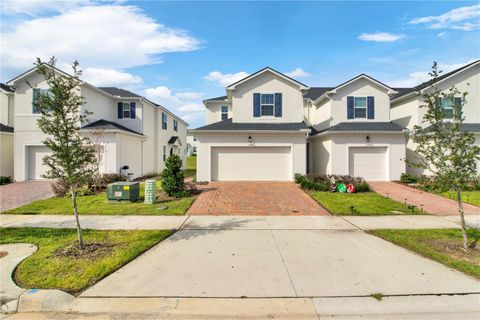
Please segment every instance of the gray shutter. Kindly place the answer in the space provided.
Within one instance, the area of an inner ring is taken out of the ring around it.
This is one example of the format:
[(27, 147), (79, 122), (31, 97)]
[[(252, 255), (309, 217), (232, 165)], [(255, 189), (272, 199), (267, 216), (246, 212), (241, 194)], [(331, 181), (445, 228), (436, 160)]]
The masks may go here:
[(454, 100), (454, 115), (455, 119), (461, 119), (462, 115), (462, 107), (461, 109), (462, 103), (462, 98), (458, 97), (455, 97)]
[(347, 119), (354, 119), (354, 97), (352, 96), (348, 96), (347, 99)]
[(275, 117), (282, 117), (282, 93), (275, 93), (275, 109), (274, 113)]
[(260, 93), (254, 93), (253, 96), (253, 116), (256, 117), (260, 117)]
[(375, 110), (374, 97), (372, 96), (368, 96), (367, 99), (367, 118), (370, 119), (375, 119)]
[(136, 115), (136, 103), (134, 102), (130, 102), (130, 117), (131, 119), (135, 119)]
[(117, 113), (118, 119), (123, 119), (123, 104), (122, 102), (118, 102), (117, 105)]
[(36, 106), (36, 102), (39, 96), (40, 90), (40, 89), (35, 88), (33, 89), (32, 98), (32, 113), (38, 113), (38, 110)]

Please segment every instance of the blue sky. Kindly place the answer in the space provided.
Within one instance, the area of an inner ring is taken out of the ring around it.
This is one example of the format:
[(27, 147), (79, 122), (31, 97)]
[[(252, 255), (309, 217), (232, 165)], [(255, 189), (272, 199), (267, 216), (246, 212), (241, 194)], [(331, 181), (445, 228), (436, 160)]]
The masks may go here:
[(192, 128), (203, 124), (204, 117), (202, 99), (225, 94), (225, 85), (269, 65), (310, 86), (334, 86), (360, 73), (366, 73), (392, 86), (410, 86), (423, 82), (433, 61), (438, 61), (443, 69), (447, 71), (480, 57), (480, 2), (453, 1), (359, 2), (200, 2), (112, 1), (2, 1), (1, 81), (6, 81), (31, 67), (36, 55), (44, 59), (54, 55), (58, 57), (60, 69), (68, 69), (68, 62), (78, 59), (84, 71), (84, 80), (99, 86), (117, 86), (134, 91), (164, 105), (187, 120)]

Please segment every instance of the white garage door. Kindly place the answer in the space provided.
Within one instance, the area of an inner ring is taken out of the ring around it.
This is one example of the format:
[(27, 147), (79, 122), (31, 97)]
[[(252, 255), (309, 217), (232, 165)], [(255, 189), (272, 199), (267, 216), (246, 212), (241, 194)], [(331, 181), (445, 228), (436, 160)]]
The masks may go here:
[(349, 167), (350, 175), (356, 177), (362, 177), (368, 180), (387, 180), (386, 167), (386, 147), (351, 147), (349, 150)]
[(290, 147), (213, 147), (211, 156), (212, 171), (212, 181), (240, 181), (244, 180), (271, 181), (284, 181), (291, 180), (291, 152)]
[(32, 146), (27, 148), (28, 160), (28, 179), (33, 180), (43, 179), (42, 174), (46, 173), (47, 167), (43, 163), (43, 157), (50, 154), (50, 148), (43, 146)]

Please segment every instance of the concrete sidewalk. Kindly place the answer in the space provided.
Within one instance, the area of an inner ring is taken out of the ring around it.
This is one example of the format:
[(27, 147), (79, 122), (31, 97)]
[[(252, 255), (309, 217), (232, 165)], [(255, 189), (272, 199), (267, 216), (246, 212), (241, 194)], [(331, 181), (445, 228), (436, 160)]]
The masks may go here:
[[(177, 230), (181, 228), (189, 230), (302, 230), (353, 230), (394, 229), (454, 228), (458, 228), (459, 217), (453, 216), (443, 217), (424, 215), (370, 216), (189, 216), (120, 216), (80, 215), (81, 226), (86, 229), (113, 230), (154, 230), (158, 229), (171, 230)], [(75, 228), (74, 216), (66, 215), (2, 215), (0, 217), (0, 227), (35, 227), (58, 228)], [(480, 227), (480, 215), (475, 215), (466, 216), (466, 220), (469, 225)]]
[(51, 319), (135, 319), (188, 319), (192, 320), (207, 319), (289, 319), (301, 320), (336, 319), (422, 319), (426, 320), (467, 319), (476, 319), (480, 308), (480, 295), (476, 294), (465, 295), (413, 296), (390, 296), (378, 301), (371, 297), (300, 298), (246, 299), (234, 299), (222, 298), (218, 299), (194, 298), (77, 298), (56, 290), (42, 290), (34, 293), (27, 293), (22, 296), (19, 306), (19, 313), (8, 318), (13, 320), (26, 319), (30, 320)]

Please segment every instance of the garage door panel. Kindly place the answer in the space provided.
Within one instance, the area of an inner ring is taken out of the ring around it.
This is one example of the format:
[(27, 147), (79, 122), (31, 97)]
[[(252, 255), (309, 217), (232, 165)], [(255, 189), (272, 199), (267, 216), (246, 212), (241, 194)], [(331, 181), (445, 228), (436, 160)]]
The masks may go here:
[(351, 147), (349, 150), (349, 175), (357, 177), (362, 177), (368, 180), (386, 180), (387, 178), (386, 169), (387, 152), (387, 147)]
[(51, 153), (49, 148), (44, 146), (29, 146), (28, 149), (28, 179), (33, 180), (40, 180), (45, 179), (41, 176), (46, 173), (48, 169), (43, 163), (43, 158)]
[(245, 180), (284, 181), (291, 180), (291, 152), (290, 147), (214, 147), (211, 154), (212, 166), (212, 181), (240, 181)]

